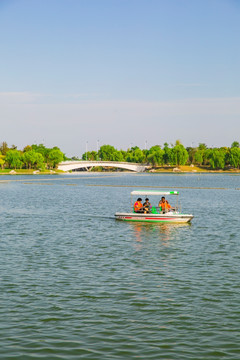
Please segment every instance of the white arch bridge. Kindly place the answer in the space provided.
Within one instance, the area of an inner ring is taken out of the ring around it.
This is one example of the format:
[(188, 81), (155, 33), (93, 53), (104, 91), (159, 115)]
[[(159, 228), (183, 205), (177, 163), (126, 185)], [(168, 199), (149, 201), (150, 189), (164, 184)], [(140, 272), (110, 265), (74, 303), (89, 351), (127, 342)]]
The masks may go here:
[(85, 161), (67, 161), (59, 163), (58, 168), (59, 170), (66, 171), (85, 169), (87, 171), (91, 171), (93, 167), (111, 167), (123, 169), (136, 172), (144, 172), (148, 167), (148, 165), (143, 164), (126, 162), (106, 161), (89, 161), (83, 160)]

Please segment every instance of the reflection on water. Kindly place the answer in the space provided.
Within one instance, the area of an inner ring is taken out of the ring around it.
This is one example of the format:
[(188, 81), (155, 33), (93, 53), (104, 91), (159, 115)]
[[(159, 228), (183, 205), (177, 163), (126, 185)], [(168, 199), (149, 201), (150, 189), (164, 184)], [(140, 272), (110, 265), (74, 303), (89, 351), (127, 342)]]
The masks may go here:
[(161, 223), (153, 223), (129, 222), (131, 227), (132, 226), (134, 230), (134, 234), (137, 242), (141, 242), (152, 237), (152, 236), (157, 237), (161, 240), (163, 245), (168, 246), (168, 242), (172, 239), (174, 238), (174, 234), (176, 234), (178, 230), (179, 229), (185, 227), (190, 227), (192, 223), (181, 223), (177, 224)]

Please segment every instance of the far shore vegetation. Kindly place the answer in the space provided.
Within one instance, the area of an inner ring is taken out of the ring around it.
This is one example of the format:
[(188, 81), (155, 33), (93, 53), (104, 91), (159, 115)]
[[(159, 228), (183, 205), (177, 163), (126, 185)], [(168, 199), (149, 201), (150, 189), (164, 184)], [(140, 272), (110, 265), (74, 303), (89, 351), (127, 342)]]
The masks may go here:
[[(181, 172), (193, 171), (197, 172), (216, 171), (223, 171), (240, 172), (240, 146), (239, 142), (235, 141), (231, 144), (231, 147), (209, 147), (205, 144), (201, 143), (196, 147), (184, 147), (178, 139), (175, 143), (170, 145), (165, 142), (163, 146), (157, 145), (153, 146), (149, 149), (140, 149), (137, 145), (126, 150), (118, 150), (110, 145), (104, 145), (100, 147), (99, 151), (90, 151), (83, 154), (81, 158), (74, 156), (69, 158), (56, 146), (52, 148), (47, 148), (42, 144), (27, 145), (21, 151), (13, 144), (10, 148), (6, 142), (0, 143), (0, 174), (8, 174), (9, 172), (19, 174), (26, 174), (39, 173), (44, 174), (55, 173), (59, 173), (58, 164), (63, 161), (72, 160), (109, 161), (143, 163), (149, 165), (149, 171), (155, 172), (183, 171)], [(99, 167), (95, 167), (92, 171), (99, 171), (110, 170)]]

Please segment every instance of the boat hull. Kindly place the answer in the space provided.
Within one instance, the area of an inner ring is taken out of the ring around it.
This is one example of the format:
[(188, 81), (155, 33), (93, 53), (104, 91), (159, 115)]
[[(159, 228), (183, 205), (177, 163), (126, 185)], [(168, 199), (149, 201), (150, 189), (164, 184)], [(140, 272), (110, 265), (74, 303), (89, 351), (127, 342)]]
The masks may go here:
[(168, 213), (164, 214), (150, 214), (130, 213), (116, 213), (115, 216), (116, 220), (127, 221), (150, 222), (154, 222), (175, 223), (188, 223), (192, 221), (193, 215), (189, 214), (183, 214), (171, 212)]

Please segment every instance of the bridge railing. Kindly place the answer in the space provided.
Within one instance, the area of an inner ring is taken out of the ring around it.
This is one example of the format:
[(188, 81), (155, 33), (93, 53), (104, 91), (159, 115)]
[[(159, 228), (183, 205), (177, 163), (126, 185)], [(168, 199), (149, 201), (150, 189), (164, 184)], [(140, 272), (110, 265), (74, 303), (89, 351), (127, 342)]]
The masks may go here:
[(100, 163), (117, 164), (129, 165), (130, 164), (138, 166), (146, 166), (150, 165), (146, 163), (142, 163), (126, 162), (115, 161), (99, 160), (81, 160), (77, 161), (75, 160), (73, 161), (66, 161), (59, 163), (59, 165), (64, 164), (70, 164), (89, 163), (93, 164), (94, 163)]

